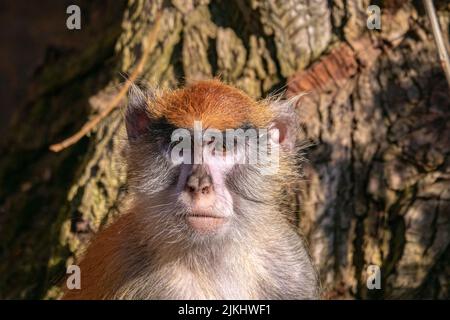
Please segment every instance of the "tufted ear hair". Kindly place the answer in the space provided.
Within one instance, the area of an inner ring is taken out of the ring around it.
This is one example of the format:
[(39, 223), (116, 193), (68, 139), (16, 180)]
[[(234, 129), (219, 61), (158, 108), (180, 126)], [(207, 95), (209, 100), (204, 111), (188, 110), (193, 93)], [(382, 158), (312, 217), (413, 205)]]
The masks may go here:
[(296, 109), (300, 99), (304, 95), (302, 94), (282, 101), (281, 98), (277, 98), (269, 103), (273, 113), (272, 123), (268, 129), (273, 140), (277, 140), (280, 146), (287, 151), (291, 151), (295, 149), (298, 134), (300, 127), (299, 118)]
[(125, 113), (125, 120), (127, 133), (129, 141), (133, 141), (137, 139), (146, 133), (150, 124), (151, 120), (151, 115), (149, 111), (149, 102), (152, 97), (149, 90), (140, 87), (132, 83), (128, 92), (128, 104)]

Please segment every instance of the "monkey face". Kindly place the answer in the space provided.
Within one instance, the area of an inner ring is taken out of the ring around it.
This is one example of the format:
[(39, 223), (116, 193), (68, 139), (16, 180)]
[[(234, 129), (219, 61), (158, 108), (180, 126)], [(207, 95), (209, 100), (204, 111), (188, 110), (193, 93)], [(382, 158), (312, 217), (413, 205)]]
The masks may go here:
[[(258, 105), (263, 116), (257, 117), (250, 112), (257, 104), (235, 89), (213, 81), (191, 86), (176, 93), (168, 93), (159, 98), (149, 98), (149, 94), (139, 91), (130, 101), (126, 116), (126, 124), (129, 141), (128, 156), (128, 180), (131, 192), (152, 221), (167, 230), (167, 237), (190, 239), (220, 238), (245, 232), (246, 225), (259, 222), (257, 211), (265, 205), (274, 203), (279, 192), (280, 167), (292, 147), (295, 134), (289, 123), (294, 122), (292, 115), (281, 117), (279, 112), (275, 118), (268, 106)], [(226, 100), (230, 107), (234, 106), (237, 119), (220, 120), (220, 112), (224, 111), (223, 116), (233, 117), (233, 110), (223, 109)], [(210, 92), (221, 92), (214, 103), (210, 102), (205, 106), (205, 101), (212, 100)], [(281, 106), (278, 111), (287, 110)], [(193, 109), (187, 114), (186, 109)], [(185, 114), (181, 119), (178, 114)], [(229, 100), (236, 102), (231, 105)]]

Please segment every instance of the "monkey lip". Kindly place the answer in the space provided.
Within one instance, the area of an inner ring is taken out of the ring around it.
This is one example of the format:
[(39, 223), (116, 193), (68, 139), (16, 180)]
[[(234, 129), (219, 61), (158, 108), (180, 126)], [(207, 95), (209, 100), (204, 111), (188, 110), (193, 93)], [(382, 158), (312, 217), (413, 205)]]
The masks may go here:
[(190, 226), (194, 229), (200, 232), (205, 233), (215, 231), (222, 226), (225, 222), (225, 218), (211, 214), (199, 213), (193, 213), (187, 216), (187, 221)]

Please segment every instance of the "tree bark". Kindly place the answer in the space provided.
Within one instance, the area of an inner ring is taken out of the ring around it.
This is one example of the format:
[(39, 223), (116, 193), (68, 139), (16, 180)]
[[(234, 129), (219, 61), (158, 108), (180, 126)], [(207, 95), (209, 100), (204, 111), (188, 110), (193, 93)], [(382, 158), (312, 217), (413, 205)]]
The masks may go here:
[[(48, 146), (75, 132), (91, 116), (95, 116), (114, 96), (123, 81), (121, 74), (130, 74), (141, 58), (157, 16), (162, 19), (156, 47), (150, 54), (140, 78), (144, 82), (173, 87), (196, 80), (218, 76), (257, 98), (285, 88), (288, 96), (306, 92), (298, 108), (302, 123), (302, 138), (314, 144), (305, 151), (308, 161), (303, 164), (304, 176), (292, 201), (298, 217), (298, 225), (308, 242), (328, 298), (449, 298), (450, 260), (450, 103), (448, 85), (440, 67), (429, 23), (420, 3), (405, 1), (382, 1), (382, 30), (370, 30), (366, 27), (368, 0), (290, 0), (179, 0), (163, 1), (129, 0), (116, 15), (116, 19), (98, 34), (92, 46), (79, 53), (46, 63), (36, 75), (27, 94), (27, 102), (17, 113), (1, 152), (0, 175), (4, 185), (0, 193), (0, 298), (55, 298), (59, 297), (58, 281), (65, 273), (65, 268), (80, 256), (90, 237), (116, 216), (127, 193), (121, 154), (124, 132), (120, 108), (116, 109), (86, 138), (57, 154), (48, 151)], [(381, 290), (369, 290), (366, 285), (369, 264), (381, 267)], [(438, 15), (448, 43), (450, 5), (438, 1)]]

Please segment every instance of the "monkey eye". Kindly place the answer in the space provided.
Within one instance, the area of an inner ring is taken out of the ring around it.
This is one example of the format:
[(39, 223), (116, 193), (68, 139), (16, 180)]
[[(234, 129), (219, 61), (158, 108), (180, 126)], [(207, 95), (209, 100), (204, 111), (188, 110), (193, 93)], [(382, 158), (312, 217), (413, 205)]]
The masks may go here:
[(226, 140), (224, 136), (220, 145), (216, 145), (216, 149), (222, 151), (224, 153), (226, 153), (227, 149)]
[(183, 138), (183, 137), (180, 136), (178, 139), (179, 140), (171, 141), (169, 142), (168, 147), (169, 150), (173, 149), (175, 146), (182, 142)]
[(214, 144), (215, 140), (215, 138), (216, 137), (212, 136), (207, 143), (207, 145), (211, 145)]
[[(220, 141), (216, 141), (216, 137), (212, 136), (211, 136), (207, 142), (206, 142), (208, 146), (212, 146), (213, 148), (212, 152), (215, 153), (215, 151), (221, 151), (222, 153), (226, 153), (227, 148), (226, 147), (226, 142), (224, 137), (221, 142)], [(218, 144), (220, 143), (220, 145)]]

